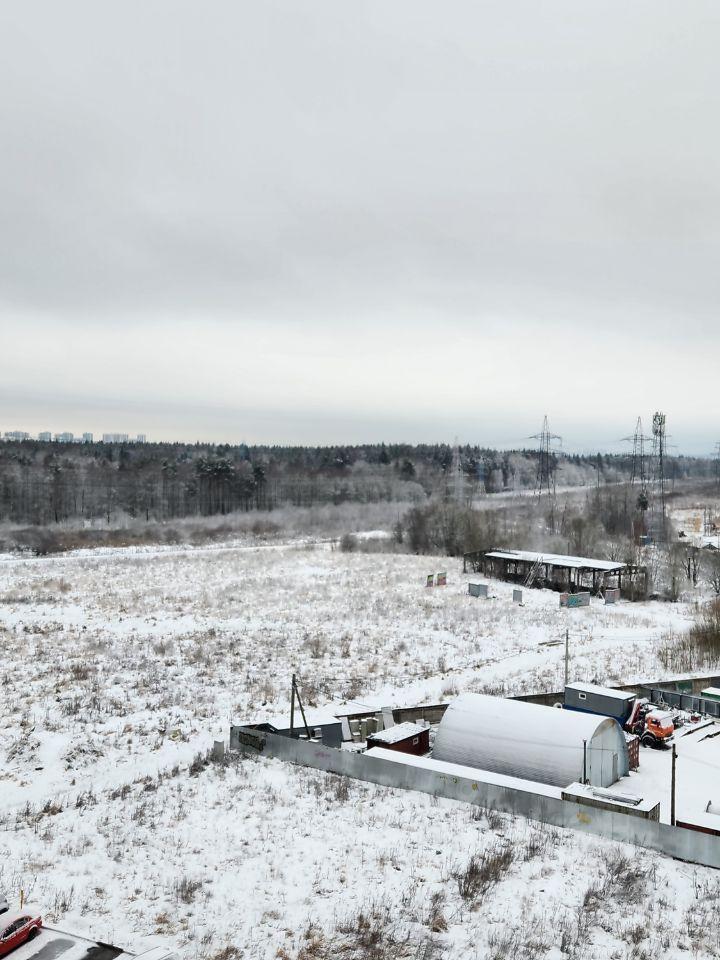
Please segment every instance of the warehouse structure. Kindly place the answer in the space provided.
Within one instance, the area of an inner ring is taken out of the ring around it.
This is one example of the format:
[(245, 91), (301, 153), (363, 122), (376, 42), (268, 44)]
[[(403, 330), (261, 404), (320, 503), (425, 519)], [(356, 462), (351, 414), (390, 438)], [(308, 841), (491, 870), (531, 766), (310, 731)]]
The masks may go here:
[(580, 781), (599, 787), (609, 787), (630, 770), (627, 744), (619, 723), (610, 718), (477, 694), (463, 694), (449, 705), (438, 727), (432, 755), (435, 759), (531, 781), (561, 787)]

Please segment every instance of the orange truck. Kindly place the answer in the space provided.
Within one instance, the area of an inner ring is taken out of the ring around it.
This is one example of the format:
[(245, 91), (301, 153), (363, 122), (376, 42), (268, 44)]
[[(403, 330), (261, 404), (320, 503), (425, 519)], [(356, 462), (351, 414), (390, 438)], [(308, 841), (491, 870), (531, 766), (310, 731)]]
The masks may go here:
[(638, 698), (634, 693), (587, 683), (576, 682), (566, 685), (563, 707), (567, 709), (613, 717), (626, 732), (637, 735), (642, 745), (666, 750), (672, 743), (675, 729), (672, 713), (655, 708), (647, 698)]

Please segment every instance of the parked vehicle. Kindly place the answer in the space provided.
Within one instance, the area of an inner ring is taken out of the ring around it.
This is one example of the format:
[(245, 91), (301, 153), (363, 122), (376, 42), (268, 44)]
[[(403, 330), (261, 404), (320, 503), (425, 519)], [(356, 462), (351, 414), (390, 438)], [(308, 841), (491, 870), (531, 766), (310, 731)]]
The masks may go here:
[(648, 746), (658, 749), (665, 749), (669, 748), (674, 738), (675, 726), (672, 715), (669, 711), (663, 711), (655, 708), (646, 698), (635, 700), (633, 711), (625, 727), (630, 732), (640, 737), (640, 741), (643, 746)]
[(5, 956), (17, 947), (29, 940), (33, 939), (40, 931), (42, 927), (42, 918), (39, 910), (33, 906), (25, 905), (22, 910), (4, 913), (0, 922), (0, 956)]
[(4, 894), (0, 893), (0, 914), (7, 912), (9, 908), (8, 900)]
[(584, 683), (566, 684), (564, 708), (578, 711), (613, 717), (625, 731), (638, 736), (642, 745), (666, 750), (673, 741), (675, 726), (672, 713), (655, 708), (647, 698), (637, 698), (634, 694)]

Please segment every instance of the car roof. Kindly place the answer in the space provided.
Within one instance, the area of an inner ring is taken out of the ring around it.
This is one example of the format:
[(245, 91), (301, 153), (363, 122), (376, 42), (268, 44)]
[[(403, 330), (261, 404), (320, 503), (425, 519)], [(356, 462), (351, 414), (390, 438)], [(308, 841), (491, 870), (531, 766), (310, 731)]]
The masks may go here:
[(26, 904), (22, 910), (15, 909), (0, 915), (0, 928), (4, 928), (23, 917), (29, 916), (34, 919), (41, 916), (41, 912), (37, 906), (30, 904)]

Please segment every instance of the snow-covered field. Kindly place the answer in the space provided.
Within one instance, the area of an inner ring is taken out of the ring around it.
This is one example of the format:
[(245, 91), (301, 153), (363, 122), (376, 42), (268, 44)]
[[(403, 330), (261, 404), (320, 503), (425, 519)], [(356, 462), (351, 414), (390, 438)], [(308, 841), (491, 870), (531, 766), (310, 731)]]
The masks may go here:
[[(263, 760), (207, 765), (196, 760), (233, 719), (276, 713), (287, 708), (290, 674), (297, 671), (307, 703), (319, 705), (348, 697), (369, 705), (441, 700), (467, 689), (503, 693), (562, 689), (564, 646), (565, 627), (570, 625), (570, 677), (601, 682), (662, 677), (655, 650), (663, 632), (683, 629), (693, 612), (688, 605), (642, 604), (560, 611), (556, 593), (525, 590), (525, 606), (512, 605), (510, 584), (492, 583), (490, 601), (470, 599), (458, 562), (402, 555), (340, 552), (325, 544), (293, 543), (268, 547), (103, 553), (1, 563), (0, 618), (3, 663), (0, 713), (0, 887), (22, 888), (46, 904), (49, 917), (130, 949), (151, 933), (177, 946), (183, 957), (321, 958), (326, 957), (659, 957), (720, 955), (719, 876), (649, 854), (503, 817), (483, 816), (461, 804), (380, 788)], [(457, 875), (483, 850), (487, 855), (480, 882), (471, 875), (461, 894)], [(448, 587), (426, 590), (426, 574), (447, 568)]]

